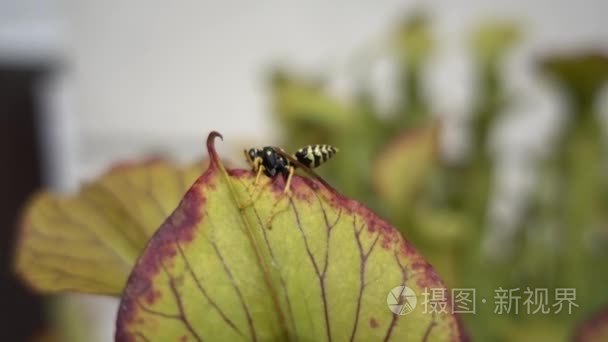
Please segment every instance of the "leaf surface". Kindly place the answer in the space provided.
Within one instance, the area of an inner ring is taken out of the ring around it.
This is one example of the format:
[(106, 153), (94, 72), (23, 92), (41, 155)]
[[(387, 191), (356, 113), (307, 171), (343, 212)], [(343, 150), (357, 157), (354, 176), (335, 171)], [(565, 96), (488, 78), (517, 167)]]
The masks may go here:
[[(116, 337), (117, 341), (227, 341), (250, 340), (256, 341), (285, 340), (317, 341), (372, 340), (427, 340), (440, 341), (465, 339), (456, 317), (448, 313), (423, 313), (423, 288), (445, 288), (434, 270), (396, 230), (365, 207), (308, 178), (294, 176), (290, 196), (281, 196), (284, 184), (283, 179), (262, 177), (258, 185), (253, 186), (254, 174), (244, 170), (226, 170), (218, 160), (213, 144), (215, 132), (207, 140), (211, 164), (184, 197), (177, 209), (170, 215), (150, 241), (129, 279), (118, 314)], [(407, 315), (394, 315), (387, 304), (400, 305), (391, 290), (404, 284), (416, 293), (418, 305)]]
[(42, 292), (71, 291), (102, 294), (120, 295), (130, 272), (146, 243), (163, 221), (175, 208), (183, 195), (206, 166), (207, 162), (180, 169), (166, 162), (157, 159), (137, 164), (127, 164), (113, 168), (98, 180), (83, 187), (77, 195), (66, 196), (45, 192), (35, 195), (26, 207), (20, 224), (21, 232), (16, 258), (16, 271), (35, 289)]

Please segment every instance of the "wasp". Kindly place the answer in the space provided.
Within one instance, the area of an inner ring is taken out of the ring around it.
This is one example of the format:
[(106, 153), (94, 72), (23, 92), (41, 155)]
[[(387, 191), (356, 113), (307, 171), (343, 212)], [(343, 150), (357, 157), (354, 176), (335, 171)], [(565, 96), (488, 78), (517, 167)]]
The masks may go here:
[(244, 151), (245, 156), (253, 171), (256, 175), (254, 185), (257, 184), (262, 173), (271, 178), (281, 175), (286, 179), (283, 194), (288, 194), (290, 190), (291, 182), (293, 176), (297, 168), (301, 169), (314, 177), (327, 187), (333, 190), (322, 178), (315, 173), (312, 169), (321, 165), (335, 155), (339, 150), (331, 145), (323, 144), (304, 146), (299, 149), (292, 155), (290, 155), (280, 148), (269, 146), (261, 148), (252, 148)]
[(320, 178), (311, 169), (319, 166), (328, 160), (340, 150), (330, 145), (318, 145), (310, 145), (299, 149), (291, 156), (281, 149), (276, 147), (252, 148), (244, 151), (247, 160), (256, 176), (254, 184), (257, 184), (262, 173), (271, 178), (280, 174), (287, 178), (284, 191), (288, 193), (290, 186), (292, 177), (298, 167), (313, 175), (317, 178)]

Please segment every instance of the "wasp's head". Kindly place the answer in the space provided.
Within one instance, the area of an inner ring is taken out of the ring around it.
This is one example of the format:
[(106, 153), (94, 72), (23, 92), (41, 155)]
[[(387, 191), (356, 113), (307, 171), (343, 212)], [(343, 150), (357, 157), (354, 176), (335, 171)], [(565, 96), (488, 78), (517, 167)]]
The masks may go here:
[(256, 148), (253, 148), (246, 150), (245, 148), (244, 153), (247, 161), (254, 171), (258, 171), (257, 170), (262, 161), (261, 157), (260, 156), (260, 150)]

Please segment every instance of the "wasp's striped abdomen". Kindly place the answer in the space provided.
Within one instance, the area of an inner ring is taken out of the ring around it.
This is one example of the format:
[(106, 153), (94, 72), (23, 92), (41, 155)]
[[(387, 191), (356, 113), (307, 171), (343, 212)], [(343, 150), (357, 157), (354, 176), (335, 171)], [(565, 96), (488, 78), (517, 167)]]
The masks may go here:
[(320, 145), (311, 145), (304, 147), (300, 149), (294, 154), (294, 158), (296, 159), (301, 163), (310, 168), (315, 168), (317, 167), (329, 159), (338, 152), (338, 149), (330, 145), (322, 144)]

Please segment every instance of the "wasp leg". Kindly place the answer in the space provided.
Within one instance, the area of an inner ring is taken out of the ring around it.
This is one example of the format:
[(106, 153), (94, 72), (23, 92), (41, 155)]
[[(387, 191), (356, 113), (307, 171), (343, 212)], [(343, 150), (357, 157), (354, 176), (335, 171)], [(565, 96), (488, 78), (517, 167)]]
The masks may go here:
[(276, 210), (279, 204), (283, 199), (286, 196), (290, 198), (291, 196), (291, 184), (292, 178), (295, 172), (295, 168), (292, 166), (288, 166), (288, 174), (284, 189), (276, 203), (272, 206), (270, 214), (265, 226), (268, 230), (272, 229), (272, 222), (277, 215), (282, 212), (288, 210), (288, 205), (285, 209), (278, 211)]
[(260, 187), (257, 186), (259, 179), (261, 175), (265, 169), (264, 165), (258, 165), (257, 168), (257, 172), (256, 177), (253, 183), (253, 189), (251, 189), (248, 185), (246, 190), (249, 197), (249, 201), (239, 206), (239, 209), (243, 210), (244, 209), (251, 206), (255, 203), (257, 196), (260, 192), (258, 191)]
[(262, 173), (265, 169), (264, 165), (259, 165), (255, 180), (254, 181), (253, 185), (256, 186)]
[(286, 182), (285, 187), (283, 191), (284, 194), (290, 192), (292, 178), (295, 172), (295, 167), (291, 166), (288, 166), (288, 176)]

